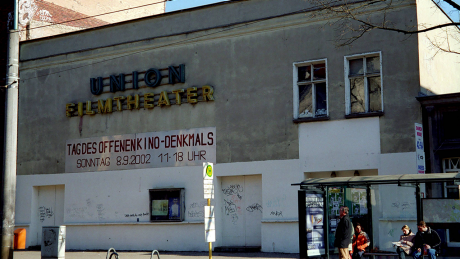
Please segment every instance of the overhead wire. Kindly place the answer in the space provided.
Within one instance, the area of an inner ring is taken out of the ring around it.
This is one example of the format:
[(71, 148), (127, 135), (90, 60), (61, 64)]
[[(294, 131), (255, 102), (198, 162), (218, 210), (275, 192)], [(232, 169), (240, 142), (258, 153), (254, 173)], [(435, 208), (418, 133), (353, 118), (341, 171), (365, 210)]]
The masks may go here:
[(169, 1), (174, 1), (172, 0), (163, 0), (163, 1), (147, 4), (118, 10), (106, 13), (99, 14), (70, 20), (62, 21), (63, 22), (52, 23), (45, 25), (30, 28), (26, 29), (18, 30), (18, 32), (27, 31), (53, 26), (58, 25), (64, 24), (77, 21), (88, 19), (101, 16), (112, 14), (116, 13), (130, 10), (144, 7), (158, 4), (165, 3)]

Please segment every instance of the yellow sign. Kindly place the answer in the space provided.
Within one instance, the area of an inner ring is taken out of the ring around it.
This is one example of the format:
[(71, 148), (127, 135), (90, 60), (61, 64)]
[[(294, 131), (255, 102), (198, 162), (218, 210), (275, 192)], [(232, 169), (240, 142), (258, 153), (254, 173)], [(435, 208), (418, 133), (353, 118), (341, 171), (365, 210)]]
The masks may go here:
[(213, 163), (208, 162), (204, 162), (203, 165), (203, 173), (204, 193), (204, 198), (207, 199), (213, 199), (214, 197), (214, 193), (213, 174)]
[(206, 172), (206, 174), (210, 177), (212, 177), (212, 172), (213, 174), (212, 170), (212, 166), (211, 165), (207, 165)]

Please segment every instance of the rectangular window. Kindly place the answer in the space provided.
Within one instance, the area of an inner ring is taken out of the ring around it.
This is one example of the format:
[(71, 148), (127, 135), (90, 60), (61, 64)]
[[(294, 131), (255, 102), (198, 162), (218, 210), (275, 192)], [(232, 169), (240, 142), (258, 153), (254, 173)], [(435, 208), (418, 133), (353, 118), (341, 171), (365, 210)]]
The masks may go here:
[(460, 139), (460, 131), (458, 130), (460, 127), (460, 120), (457, 118), (460, 118), (460, 111), (451, 111), (447, 110), (447, 111), (442, 112), (442, 125), (441, 130), (443, 134), (443, 135), (442, 139), (445, 140), (449, 141), (454, 141)]
[(327, 92), (327, 64), (326, 60), (317, 60), (314, 61), (294, 63), (294, 119), (304, 118), (327, 117), (328, 115)]
[(183, 221), (184, 219), (185, 206), (184, 195), (184, 188), (174, 188), (172, 189), (153, 189), (149, 190), (150, 198), (150, 209), (151, 221)]
[(345, 57), (345, 67), (346, 103), (346, 114), (353, 114), (379, 112), (383, 112), (383, 104), (381, 66), (381, 57), (380, 52), (356, 56), (349, 56)]

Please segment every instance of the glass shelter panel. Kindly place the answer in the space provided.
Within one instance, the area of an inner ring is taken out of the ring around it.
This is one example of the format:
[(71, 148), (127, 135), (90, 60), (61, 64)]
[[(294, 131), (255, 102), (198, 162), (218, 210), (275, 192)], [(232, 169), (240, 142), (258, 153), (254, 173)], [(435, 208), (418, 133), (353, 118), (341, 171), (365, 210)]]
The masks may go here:
[(368, 218), (367, 189), (365, 188), (336, 187), (329, 187), (328, 192), (328, 206), (329, 226), (328, 241), (330, 250), (334, 249), (335, 232), (340, 219), (340, 207), (345, 206), (349, 207), (349, 215), (353, 225), (360, 223), (365, 232), (369, 231), (371, 222)]

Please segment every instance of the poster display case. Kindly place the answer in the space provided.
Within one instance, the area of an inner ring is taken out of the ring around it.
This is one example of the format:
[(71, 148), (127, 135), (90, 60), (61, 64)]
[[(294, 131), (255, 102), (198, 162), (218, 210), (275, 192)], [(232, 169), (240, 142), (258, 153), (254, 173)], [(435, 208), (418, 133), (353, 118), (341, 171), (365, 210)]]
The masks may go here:
[(306, 200), (306, 226), (307, 246), (308, 248), (307, 253), (309, 256), (316, 255), (322, 255), (325, 253), (324, 224), (324, 201), (323, 194), (311, 193), (306, 193), (305, 202)]
[(185, 192), (184, 188), (174, 188), (170, 189), (149, 189), (150, 203), (150, 221), (184, 221), (185, 201), (184, 196)]
[(327, 233), (326, 227), (327, 227), (325, 216), (326, 207), (325, 202), (325, 193), (320, 191), (307, 191), (301, 190), (299, 193), (299, 225), (300, 229), (299, 234), (299, 242), (301, 248), (300, 253), (300, 258), (304, 258), (323, 257), (326, 252), (327, 236), (324, 234)]

